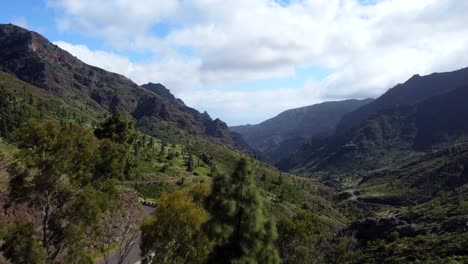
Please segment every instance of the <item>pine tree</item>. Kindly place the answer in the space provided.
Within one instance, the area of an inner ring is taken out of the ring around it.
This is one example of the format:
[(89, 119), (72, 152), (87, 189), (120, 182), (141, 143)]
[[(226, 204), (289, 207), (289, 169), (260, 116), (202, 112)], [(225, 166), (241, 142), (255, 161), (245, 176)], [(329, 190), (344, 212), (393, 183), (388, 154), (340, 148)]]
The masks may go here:
[(9, 131), (7, 122), (6, 118), (2, 118), (2, 125), (1, 136), (7, 138), (9, 134)]
[(134, 143), (136, 134), (134, 130), (134, 126), (132, 122), (127, 119), (124, 114), (119, 111), (115, 111), (111, 117), (109, 117), (106, 121), (101, 124), (99, 128), (94, 131), (95, 136), (100, 139), (107, 138), (117, 143), (122, 144), (132, 145)]
[(214, 178), (212, 188), (212, 193), (207, 200), (207, 208), (213, 217), (205, 224), (205, 230), (217, 244), (209, 259), (208, 263), (279, 263), (279, 257), (274, 242), (277, 236), (274, 222), (266, 218), (262, 209), (262, 202), (258, 191), (255, 185), (254, 179), (250, 171), (249, 163), (246, 159), (242, 159), (230, 179), (224, 176), (219, 175)]
[(162, 143), (161, 141), (161, 146), (159, 156), (159, 161), (162, 162), (164, 158), (165, 152), (166, 143), (163, 141)]
[(131, 152), (136, 150), (134, 145), (137, 137), (137, 133), (135, 131), (134, 124), (129, 120), (119, 111), (115, 111), (112, 116), (107, 119), (94, 131), (94, 135), (101, 140), (107, 139), (113, 143), (118, 145), (122, 148), (122, 152), (124, 161), (124, 173), (127, 179), (128, 179), (134, 176), (135, 169), (138, 165), (137, 159), (135, 159), (134, 155), (131, 155)]
[(281, 185), (283, 182), (283, 176), (281, 172), (279, 172), (278, 181), (278, 185)]
[(187, 171), (192, 172), (194, 170), (194, 166), (193, 155), (190, 153), (189, 153), (187, 162), (186, 166), (187, 164)]

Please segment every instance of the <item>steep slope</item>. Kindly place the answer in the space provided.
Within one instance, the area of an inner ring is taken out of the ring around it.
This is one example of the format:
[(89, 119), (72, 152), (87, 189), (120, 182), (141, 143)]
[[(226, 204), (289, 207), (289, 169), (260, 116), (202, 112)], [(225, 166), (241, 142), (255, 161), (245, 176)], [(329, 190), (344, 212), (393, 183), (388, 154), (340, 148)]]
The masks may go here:
[(333, 181), (359, 178), (368, 171), (422, 152), (430, 152), (437, 148), (458, 142), (466, 141), (468, 134), (468, 128), (465, 121), (468, 117), (468, 105), (464, 100), (468, 95), (468, 85), (444, 94), (440, 94), (424, 101), (414, 106), (401, 106), (383, 110), (369, 117), (365, 121), (354, 127), (342, 136), (336, 136), (320, 141), (310, 141), (303, 145), (296, 153), (286, 160), (282, 161), (277, 165), (283, 169), (291, 169), (298, 173), (323, 177)]
[[(341, 234), (354, 235), (359, 241), (356, 250), (359, 256), (355, 263), (394, 263), (399, 262), (404, 263), (411, 262), (415, 259), (422, 263), (450, 263), (449, 259), (458, 260), (453, 263), (465, 263), (468, 255), (466, 225), (468, 218), (468, 144), (456, 144), (436, 152), (416, 157), (410, 158), (399, 164), (395, 164), (371, 173), (367, 174), (354, 190), (346, 191), (350, 194), (340, 196), (349, 198), (341, 202), (341, 205), (352, 204), (364, 211), (371, 212), (372, 216), (352, 222)], [(441, 261), (433, 262), (436, 258)]]
[(384, 111), (371, 117), (365, 122), (349, 131), (345, 136), (339, 138), (331, 137), (324, 140), (310, 140), (304, 144), (290, 157), (279, 162), (277, 166), (283, 170), (292, 170), (300, 174), (322, 178), (327, 181), (337, 183), (356, 178), (368, 171), (379, 167), (401, 156), (404, 151), (411, 148), (411, 141), (415, 136), (416, 132), (414, 128), (414, 109), (409, 107), (404, 108), (397, 108)]
[(337, 126), (337, 132), (340, 134), (344, 134), (354, 126), (365, 120), (371, 115), (377, 113), (378, 111), (397, 106), (404, 106), (415, 105), (433, 96), (451, 91), (459, 87), (468, 85), (468, 68), (464, 68), (456, 71), (440, 73), (435, 73), (425, 76), (415, 75), (405, 82), (405, 83), (397, 85), (372, 102), (356, 110), (345, 115), (341, 122)]
[(94, 112), (97, 118), (104, 116), (116, 109), (123, 111), (136, 119), (136, 125), (150, 133), (157, 134), (171, 129), (180, 130), (193, 136), (204, 136), (231, 147), (237, 147), (225, 123), (218, 119), (212, 120), (208, 114), (202, 114), (195, 110), (184, 105), (182, 101), (176, 99), (168, 90), (163, 87), (152, 89), (154, 85), (150, 84), (140, 87), (124, 76), (113, 73), (85, 64), (67, 52), (54, 45), (37, 33), (9, 24), (0, 26), (0, 70), (14, 75), (18, 78), (37, 87), (44, 89), (48, 94), (56, 96), (69, 105), (83, 104), (84, 111)]
[(242, 135), (248, 144), (257, 149), (271, 161), (275, 162), (281, 159), (289, 156), (307, 139), (312, 137), (319, 138), (323, 138), (332, 134), (337, 124), (343, 115), (371, 102), (372, 99), (364, 100), (349, 100), (333, 102), (328, 102), (284, 111), (275, 117), (256, 125), (247, 125), (230, 127), (230, 129)]

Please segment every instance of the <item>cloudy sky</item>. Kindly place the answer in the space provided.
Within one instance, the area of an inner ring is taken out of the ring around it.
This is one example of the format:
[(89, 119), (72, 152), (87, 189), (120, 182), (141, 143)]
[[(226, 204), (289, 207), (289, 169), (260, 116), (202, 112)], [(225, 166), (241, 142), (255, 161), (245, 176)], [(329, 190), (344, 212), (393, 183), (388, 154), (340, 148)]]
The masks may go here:
[(192, 0), (18, 0), (4, 2), (0, 11), (0, 22), (16, 24), (38, 32), (85, 62), (125, 75), (137, 83), (160, 82), (189, 105), (201, 111), (208, 111), (212, 117), (219, 117), (230, 125), (257, 123), (273, 116), (284, 110), (330, 100), (376, 97), (399, 82), (403, 82), (416, 73), (423, 75), (438, 71), (449, 71), (468, 66), (468, 1), (461, 0)]

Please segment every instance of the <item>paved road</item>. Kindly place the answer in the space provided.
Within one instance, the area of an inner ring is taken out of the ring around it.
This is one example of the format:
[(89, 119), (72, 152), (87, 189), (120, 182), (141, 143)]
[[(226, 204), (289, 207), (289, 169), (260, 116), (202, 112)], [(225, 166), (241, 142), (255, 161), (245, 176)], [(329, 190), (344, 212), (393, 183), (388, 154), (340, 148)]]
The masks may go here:
[[(133, 241), (132, 240), (133, 246), (125, 260), (123, 264), (133, 264), (140, 263), (141, 259), (140, 254), (140, 239), (141, 235), (139, 233), (138, 235)], [(118, 264), (118, 251), (116, 251), (109, 257), (109, 261), (108, 264)], [(143, 207), (145, 211), (148, 215), (149, 216), (153, 213), (154, 209), (154, 208), (146, 206), (143, 206)], [(102, 259), (98, 261), (97, 260), (96, 264), (105, 264), (105, 263), (104, 259)]]

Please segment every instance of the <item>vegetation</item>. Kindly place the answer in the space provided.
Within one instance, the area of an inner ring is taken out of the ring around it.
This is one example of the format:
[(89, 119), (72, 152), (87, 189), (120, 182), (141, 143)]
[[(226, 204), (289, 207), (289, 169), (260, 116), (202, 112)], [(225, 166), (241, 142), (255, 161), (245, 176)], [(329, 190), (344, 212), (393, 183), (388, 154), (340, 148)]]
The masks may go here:
[(99, 140), (88, 130), (77, 124), (70, 124), (63, 127), (52, 121), (41, 122), (36, 120), (30, 120), (23, 124), (17, 131), (19, 152), (17, 157), (23, 162), (15, 167), (16, 171), (14, 177), (11, 181), (10, 196), (13, 200), (27, 204), (41, 211), (41, 228), (39, 239), (44, 250), (47, 262), (54, 262), (58, 257), (65, 258), (84, 259), (89, 256), (85, 253), (85, 237), (93, 234), (98, 229), (99, 217), (102, 213), (115, 207), (117, 191), (113, 180), (123, 178), (125, 163), (121, 163), (122, 159), (119, 155), (112, 155), (120, 150), (121, 143), (106, 139)]
[[(415, 77), (404, 86), (407, 91), (397, 89), (372, 103), (358, 111), (364, 122), (348, 120), (355, 112), (342, 117), (354, 127), (325, 140), (309, 139), (291, 158), (277, 164), (308, 177), (299, 177), (279, 170), (273, 166), (247, 157), (236, 146), (242, 145), (241, 138), (229, 132), (224, 123), (187, 107), (162, 86), (152, 84), (140, 87), (123, 77), (84, 64), (40, 37), (34, 40), (40, 52), (21, 53), (12, 43), (20, 46), (30, 42), (30, 32), (10, 26), (0, 26), (0, 184), (0, 204), (2, 211), (0, 222), (0, 263), (90, 263), (113, 258), (122, 263), (136, 245), (135, 241), (142, 235), (141, 251), (146, 263), (461, 263), (468, 262), (466, 226), (468, 211), (468, 149), (464, 141), (468, 131), (466, 125), (466, 86), (460, 86), (466, 70), (442, 75), (443, 80)], [(139, 202), (155, 206), (153, 214), (145, 213)], [(436, 83), (449, 83), (439, 90), (434, 88)]]
[(281, 113), (274, 117), (256, 125), (249, 125), (230, 127), (231, 130), (242, 135), (248, 144), (257, 149), (271, 162), (274, 163), (287, 158), (294, 153), (296, 149), (310, 138), (323, 138), (333, 134), (336, 126), (344, 115), (366, 104), (370, 103), (373, 99), (367, 99), (363, 100), (348, 100), (332, 102), (327, 102), (309, 106), (288, 110)]
[(209, 239), (201, 230), (202, 225), (206, 220), (208, 216), (207, 212), (201, 206), (200, 202), (207, 193), (207, 188), (196, 186), (190, 190), (176, 191), (170, 194), (163, 193), (157, 201), (157, 205), (153, 217), (141, 226), (142, 234), (142, 242), (141, 246), (144, 263), (204, 263), (211, 248), (211, 243)]
[(205, 228), (208, 234), (216, 243), (215, 247), (209, 258), (208, 263), (279, 263), (279, 259), (277, 251), (274, 245), (277, 236), (274, 222), (265, 218), (263, 211), (262, 202), (258, 192), (255, 186), (247, 159), (241, 159), (235, 171), (229, 179), (221, 175), (216, 176), (213, 182), (212, 194), (207, 198), (207, 206), (208, 210), (211, 214), (210, 220), (205, 224)]
[[(88, 264), (92, 259), (90, 248), (96, 243), (105, 243), (97, 248), (103, 248), (105, 256), (111, 253), (109, 246), (118, 238), (125, 247), (132, 230), (118, 232), (108, 229), (116, 225), (127, 226), (116, 222), (125, 211), (120, 201), (121, 192), (132, 188), (147, 199), (156, 199), (158, 204), (167, 204), (167, 208), (158, 207), (161, 215), (168, 213), (167, 217), (149, 220), (141, 229), (152, 231), (162, 226), (177, 223), (177, 216), (172, 214), (178, 210), (178, 200), (182, 204), (180, 224), (182, 230), (195, 229), (200, 237), (191, 237), (193, 252), (180, 260), (177, 254), (164, 254), (165, 260), (180, 263), (202, 262), (212, 250), (214, 239), (200, 230), (211, 217), (208, 210), (204, 209), (204, 198), (209, 194), (208, 189), (195, 191), (210, 183), (218, 171), (232, 174), (241, 155), (236, 152), (209, 142), (195, 141), (188, 147), (178, 144), (168, 144), (133, 130), (131, 125), (121, 113), (117, 111), (93, 131), (76, 123), (32, 120), (24, 123), (12, 136), (15, 145), (3, 144), (0, 149), (4, 155), (11, 157), (10, 172), (13, 176), (10, 182), (10, 205), (13, 211), (20, 203), (31, 207), (30, 212), (46, 212), (32, 233), (16, 232), (21, 235), (20, 239), (34, 243), (26, 246), (39, 250), (30, 257), (49, 262), (64, 262), (71, 258)], [(255, 161), (251, 170), (233, 173), (233, 186), (243, 186), (244, 194), (254, 203), (242, 205), (243, 210), (252, 212), (261, 228), (252, 230), (254, 237), (261, 237), (257, 251), (264, 247), (276, 252), (274, 242), (275, 232), (270, 220), (284, 210), (300, 211), (305, 200), (313, 203), (323, 215), (322, 221), (331, 221), (329, 211), (339, 214), (327, 199), (319, 198), (318, 192), (331, 192), (316, 182), (303, 179), (296, 179), (286, 173), (281, 176), (282, 183), (278, 185), (278, 171), (271, 166)], [(184, 220), (189, 207), (204, 216), (193, 222)], [(144, 252), (157, 252), (158, 244), (147, 243)], [(5, 247), (4, 256), (11, 260), (19, 261), (11, 251)], [(187, 165), (191, 155), (193, 172), (187, 171)], [(114, 215), (109, 225), (102, 223), (102, 219), (109, 219), (109, 215)], [(158, 242), (156, 234), (150, 232), (152, 243)], [(265, 200), (263, 209), (256, 209), (261, 200)], [(270, 263), (278, 262), (274, 254), (269, 254), (273, 258)], [(236, 190), (231, 192), (229, 199), (234, 198)], [(241, 237), (246, 244), (254, 242)], [(172, 236), (166, 235), (159, 238), (167, 239)], [(185, 240), (184, 247), (192, 245)], [(174, 252), (180, 251), (174, 243)], [(6, 245), (13, 241), (4, 239)], [(341, 223), (328, 230), (335, 230)], [(203, 251), (200, 245), (208, 245)], [(249, 252), (249, 258), (256, 254)], [(248, 177), (240, 176), (247, 172)], [(256, 189), (255, 184), (263, 189)], [(49, 184), (56, 188), (48, 188)], [(171, 220), (166, 223), (162, 219)], [(175, 191), (173, 194), (163, 194)], [(160, 263), (153, 258), (154, 263)], [(253, 256), (258, 258), (267, 256)]]

